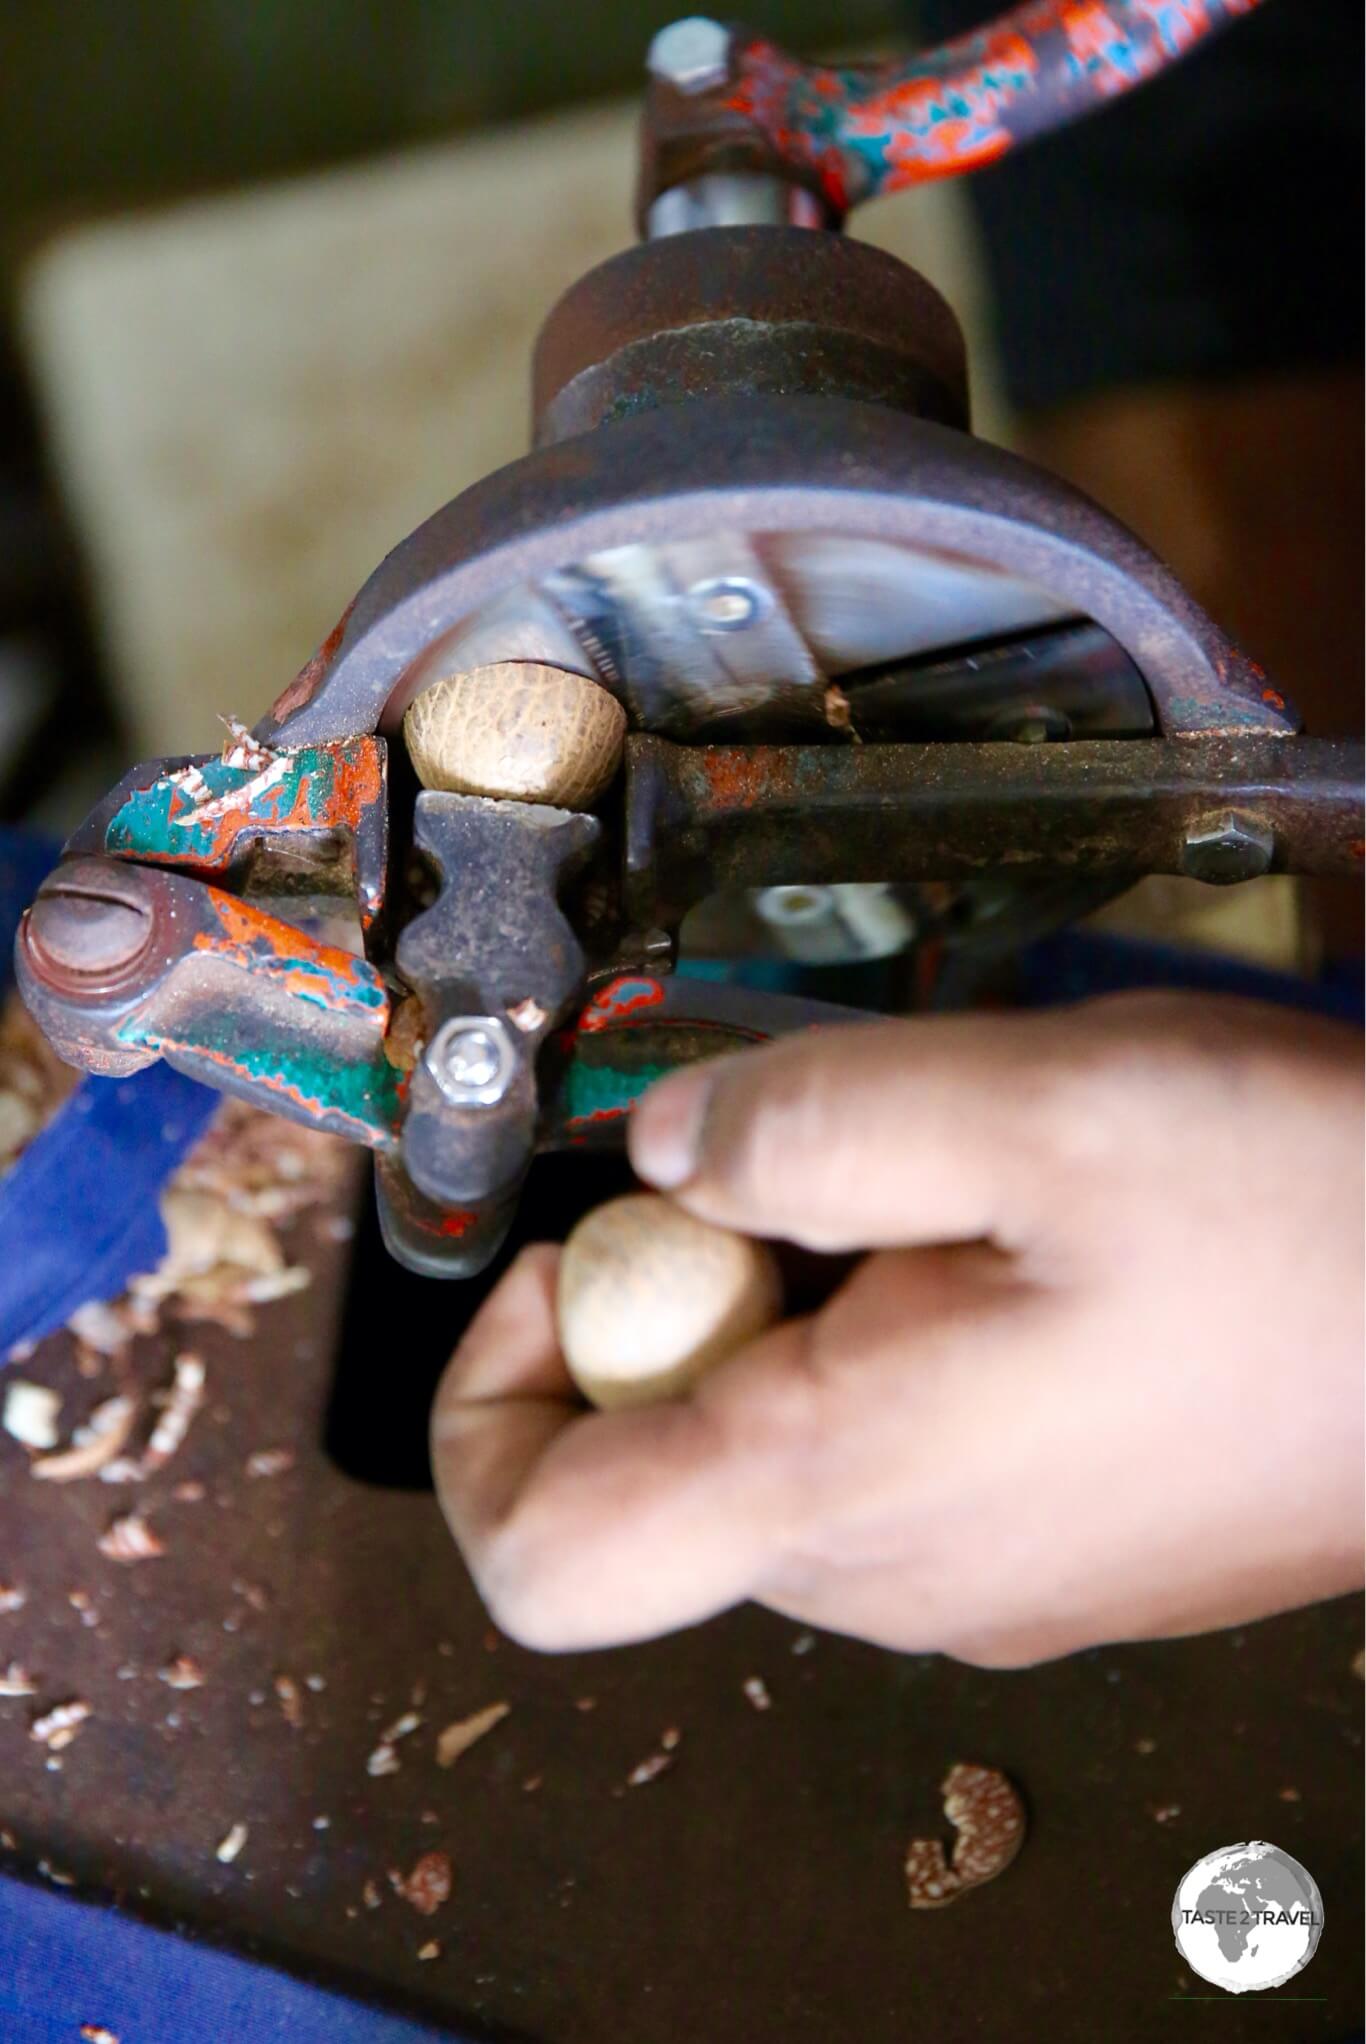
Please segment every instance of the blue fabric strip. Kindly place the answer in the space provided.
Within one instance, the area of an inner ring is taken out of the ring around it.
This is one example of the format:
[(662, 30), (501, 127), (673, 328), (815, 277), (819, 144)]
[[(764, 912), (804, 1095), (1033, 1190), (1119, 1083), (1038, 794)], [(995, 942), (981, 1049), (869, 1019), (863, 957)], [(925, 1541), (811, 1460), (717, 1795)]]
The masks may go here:
[(116, 1298), (134, 1274), (154, 1268), (166, 1250), (166, 1237), (157, 1206), (160, 1189), (203, 1132), (220, 1101), (217, 1094), (159, 1063), (125, 1079), (87, 1078), (0, 1182), (0, 1358), (18, 1342), (39, 1339), (60, 1327), (83, 1302)]
[(102, 2026), (125, 2044), (219, 2044), (219, 2040), (241, 2040), (241, 2044), (450, 2044), (457, 2033), (418, 2024), (320, 1990), (270, 1969), (153, 1929), (121, 1915), (9, 1879), (0, 1879), (0, 2035), (6, 2044), (78, 2044), (82, 2025)]

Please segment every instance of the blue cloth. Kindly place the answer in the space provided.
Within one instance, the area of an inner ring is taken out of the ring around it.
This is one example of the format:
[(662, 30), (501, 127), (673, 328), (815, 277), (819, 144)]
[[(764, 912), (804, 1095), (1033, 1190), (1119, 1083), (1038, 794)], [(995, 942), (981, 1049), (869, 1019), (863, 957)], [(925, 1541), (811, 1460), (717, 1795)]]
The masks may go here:
[(134, 1274), (154, 1269), (166, 1250), (166, 1236), (157, 1205), (162, 1185), (203, 1133), (221, 1096), (159, 1063), (125, 1079), (86, 1078), (0, 1184), (0, 1357), (20, 1341), (39, 1339), (64, 1325), (74, 1310), (85, 1302), (118, 1297)]
[(1020, 955), (1017, 994), (1024, 1006), (1054, 1006), (1110, 992), (1140, 988), (1168, 988), (1244, 997), (1360, 1024), (1363, 1019), (1363, 975), (1360, 963), (1333, 966), (1316, 980), (1275, 972), (1218, 953), (1133, 940), (1081, 928), (1059, 931), (1031, 945)]
[(71, 1896), (0, 1878), (0, 2036), (6, 2044), (79, 2044), (82, 2025), (101, 2025), (125, 2044), (324, 2044), (449, 2044), (456, 2034), (382, 2012), (208, 1947), (157, 1931), (114, 1912), (74, 1901)]

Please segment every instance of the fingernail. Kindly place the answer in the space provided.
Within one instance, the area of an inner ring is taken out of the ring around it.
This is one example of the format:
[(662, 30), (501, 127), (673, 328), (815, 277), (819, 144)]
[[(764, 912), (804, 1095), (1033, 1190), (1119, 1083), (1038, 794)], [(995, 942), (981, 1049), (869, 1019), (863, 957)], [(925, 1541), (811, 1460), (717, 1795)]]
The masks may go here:
[(713, 1079), (705, 1069), (698, 1067), (674, 1074), (649, 1089), (632, 1113), (628, 1134), (629, 1155), (639, 1176), (660, 1189), (672, 1189), (685, 1183), (697, 1171), (703, 1128)]

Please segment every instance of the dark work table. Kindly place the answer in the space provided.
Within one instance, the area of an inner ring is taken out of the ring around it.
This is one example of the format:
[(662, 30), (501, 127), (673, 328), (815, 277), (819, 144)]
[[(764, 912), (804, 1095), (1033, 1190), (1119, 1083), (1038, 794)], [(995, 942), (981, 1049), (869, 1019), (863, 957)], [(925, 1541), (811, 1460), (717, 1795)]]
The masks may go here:
[[(84, 1895), (477, 2035), (585, 2044), (955, 2040), (1347, 2039), (1361, 2023), (1362, 1622), (1355, 1598), (1192, 1641), (1100, 1651), (1009, 1674), (879, 1651), (744, 1608), (682, 1635), (626, 1650), (556, 1659), (524, 1652), (491, 1629), (424, 1484), (423, 1418), (437, 1369), (471, 1301), (388, 1267), (366, 1223), (346, 1242), (347, 1188), (295, 1222), (290, 1254), (313, 1270), (311, 1288), (263, 1309), (250, 1340), (210, 1324), (140, 1337), (128, 1367), (147, 1388), (166, 1381), (176, 1349), (193, 1348), (207, 1366), (207, 1401), (174, 1461), (134, 1493), (102, 1482), (34, 1483), (17, 1444), (0, 1436), (0, 1580), (22, 1580), (28, 1601), (0, 1619), (0, 1668), (16, 1659), (41, 1677), (41, 1698), (84, 1697), (93, 1713), (54, 1769), (28, 1734), (34, 1702), (0, 1699), (0, 1869), (37, 1878), (40, 1860)], [(1325, 1931), (1315, 1961), (1284, 1990), (1209, 2003), (1174, 1949), (1169, 1918), (1176, 1882), (1201, 1853), (1247, 1838), (1270, 1838), (1305, 1862), (1324, 1893)], [(944, 1830), (936, 1785), (959, 1759), (1004, 1767), (1028, 1800), (1030, 1835), (1010, 1871), (942, 1912), (909, 1912), (901, 1864), (909, 1838)], [(572, 1175), (541, 1168), (524, 1232), (557, 1231), (607, 1189), (602, 1166), (572, 1159)], [(452, 1863), (451, 1899), (427, 1918), (394, 1892), (388, 1876), (436, 1850)], [(59, 1336), (24, 1368), (82, 1411), (110, 1389), (81, 1379), (69, 1336)], [(156, 1528), (166, 1553), (125, 1567), (95, 1547), (113, 1517), (136, 1506)], [(447, 1771), (435, 1765), (436, 1732), (494, 1701), (510, 1713)], [(412, 1709), (423, 1723), (394, 1742), (396, 1773), (366, 1772), (381, 1731)], [(680, 1734), (666, 1770), (637, 1788), (626, 1779), (671, 1728)], [(183, 1654), (199, 1666), (202, 1686), (176, 1691), (157, 1675)], [(293, 1463), (252, 1476), (248, 1459), (280, 1448)], [(215, 1848), (241, 1822), (249, 1836), (230, 1864)], [(756, 1710), (742, 1686), (758, 1675), (772, 1703)]]

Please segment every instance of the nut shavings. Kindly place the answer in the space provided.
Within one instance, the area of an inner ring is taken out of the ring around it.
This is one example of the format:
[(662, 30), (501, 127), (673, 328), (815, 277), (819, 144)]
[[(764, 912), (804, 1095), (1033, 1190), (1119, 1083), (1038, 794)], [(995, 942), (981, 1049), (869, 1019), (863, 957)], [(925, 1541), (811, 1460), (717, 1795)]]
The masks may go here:
[(372, 1879), (365, 1882), (362, 1891), (362, 1899), (364, 1906), (367, 1910), (376, 1910), (381, 1906), (382, 1896), (377, 1883)]
[(222, 763), (233, 768), (257, 771), (275, 763), (279, 755), (274, 749), (256, 738), (249, 728), (238, 719), (230, 715), (221, 718), (228, 734), (221, 753)]
[(157, 1671), (157, 1678), (171, 1688), (181, 1692), (204, 1686), (205, 1678), (203, 1670), (193, 1657), (179, 1653), (168, 1664)]
[(286, 1472), (292, 1468), (296, 1459), (294, 1450), (285, 1447), (256, 1451), (247, 1457), (244, 1473), (251, 1479), (269, 1478)]
[(49, 1388), (23, 1379), (14, 1379), (7, 1386), (0, 1423), (15, 1440), (36, 1452), (55, 1448), (60, 1438), (57, 1421), (62, 1402), (61, 1396)]
[(230, 1864), (235, 1861), (246, 1843), (249, 1835), (248, 1825), (240, 1820), (234, 1823), (216, 1847), (215, 1856), (218, 1861), (224, 1864)]
[(441, 1955), (442, 1947), (439, 1941), (433, 1939), (425, 1942), (418, 1950), (416, 1956), (419, 1961), (428, 1962), (438, 1959)]
[(274, 1676), (273, 1689), (286, 1723), (293, 1730), (301, 1729), (304, 1723), (303, 1694), (299, 1684), (291, 1675), (283, 1673)]
[(389, 1879), (394, 1891), (420, 1914), (431, 1917), (449, 1898), (452, 1888), (452, 1870), (450, 1858), (445, 1852), (432, 1851), (421, 1855), (406, 1878), (398, 1869), (389, 1869)]
[(765, 1683), (761, 1677), (752, 1676), (745, 1679), (742, 1684), (742, 1692), (746, 1699), (757, 1712), (765, 1712), (771, 1708), (772, 1699)]
[(92, 1707), (86, 1700), (77, 1698), (57, 1705), (35, 1720), (30, 1727), (30, 1739), (45, 1746), (52, 1752), (61, 1751), (72, 1742), (91, 1715)]
[(546, 1009), (529, 996), (508, 1009), (508, 1016), (516, 1028), (525, 1033), (530, 1033), (542, 1028), (548, 1018)]
[(37, 1457), (30, 1466), (30, 1473), (35, 1479), (54, 1482), (77, 1481), (102, 1472), (120, 1456), (127, 1445), (137, 1420), (139, 1405), (132, 1397), (121, 1394), (104, 1401), (93, 1410), (86, 1422), (75, 1430), (69, 1448)]
[(85, 2023), (81, 2025), (79, 2034), (86, 2044), (120, 2044), (120, 2037), (106, 2026), (101, 2024)]
[(509, 1714), (510, 1706), (507, 1702), (496, 1702), (444, 1728), (437, 1737), (435, 1751), (438, 1766), (444, 1769), (452, 1767), (459, 1758)]
[(175, 1356), (171, 1389), (164, 1396), (163, 1408), (142, 1456), (142, 1467), (145, 1474), (158, 1470), (171, 1460), (182, 1444), (194, 1417), (203, 1402), (206, 1378), (204, 1362), (197, 1354), (186, 1351)]
[(1007, 1777), (996, 1769), (959, 1763), (952, 1767), (941, 1786), (945, 1816), (957, 1834), (950, 1864), (940, 1839), (915, 1839), (908, 1848), (905, 1864), (909, 1906), (913, 1909), (941, 1908), (1002, 1873), (1018, 1853), (1026, 1831), (1023, 1801)]
[(628, 1776), (626, 1785), (632, 1788), (647, 1784), (655, 1779), (673, 1765), (673, 1754), (666, 1750), (660, 1750), (638, 1763)]
[(23, 1609), (27, 1601), (27, 1591), (20, 1586), (0, 1582), (0, 1616)]
[(423, 1721), (419, 1714), (411, 1710), (404, 1713), (380, 1734), (378, 1742), (367, 1759), (367, 1773), (375, 1778), (396, 1774), (401, 1764), (395, 1749), (398, 1742), (418, 1730)]
[(27, 1669), (17, 1661), (11, 1661), (6, 1668), (0, 1671), (0, 1698), (27, 1697), (36, 1693), (36, 1685)]
[(163, 1556), (166, 1550), (163, 1542), (139, 1513), (132, 1512), (114, 1520), (96, 1544), (99, 1551), (108, 1558), (122, 1564), (130, 1564), (143, 1560)]

